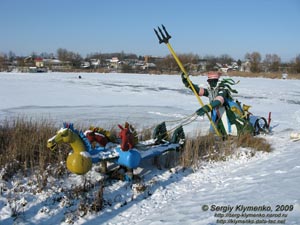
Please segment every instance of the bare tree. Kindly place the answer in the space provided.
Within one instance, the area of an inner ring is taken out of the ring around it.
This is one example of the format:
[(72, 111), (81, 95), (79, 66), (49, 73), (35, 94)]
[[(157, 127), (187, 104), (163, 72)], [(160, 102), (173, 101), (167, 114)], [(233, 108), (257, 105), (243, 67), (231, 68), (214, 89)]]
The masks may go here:
[(276, 54), (266, 54), (265, 58), (263, 62), (264, 65), (268, 71), (273, 72), (278, 72), (279, 70), (279, 69), (281, 62), (281, 58)]
[(57, 51), (57, 56), (59, 60), (64, 61), (68, 61), (69, 57), (68, 54), (69, 56), (68, 50), (61, 48), (60, 47)]
[(261, 72), (260, 64), (261, 60), (261, 56), (259, 52), (252, 52), (254, 53), (249, 54), (251, 53), (246, 53), (245, 58), (249, 60), (251, 64), (251, 69), (250, 67), (251, 72)]
[(204, 57), (207, 61), (207, 63), (206, 67), (207, 71), (211, 71), (216, 70), (215, 65), (216, 67), (216, 64), (218, 61), (216, 57), (212, 55), (207, 55)]
[(0, 71), (7, 69), (6, 68), (5, 61), (6, 63), (6, 57), (1, 55), (0, 56)]
[(227, 54), (224, 54), (222, 55), (218, 57), (217, 56), (217, 61), (222, 64), (230, 64), (234, 61), (232, 57), (231, 56)]
[(295, 62), (295, 64), (294, 65), (296, 73), (300, 73), (300, 53), (297, 57), (296, 55)]
[[(179, 73), (180, 73), (180, 69), (172, 55), (167, 55), (167, 56), (163, 58), (163, 59), (156, 63), (157, 68), (162, 71), (167, 71), (169, 72), (176, 71)], [(184, 67), (188, 70), (193, 70), (198, 67), (197, 66), (199, 62), (199, 56), (191, 53), (187, 54), (179, 54), (177, 55)]]
[(12, 62), (16, 57), (16, 54), (14, 52), (10, 51), (9, 50), (8, 56), (8, 60)]
[(83, 59), (80, 54), (69, 51), (65, 49), (59, 48), (57, 51), (57, 56), (59, 60), (67, 62), (66, 61), (72, 62), (71, 63), (74, 67), (79, 68), (82, 60), (84, 60)]

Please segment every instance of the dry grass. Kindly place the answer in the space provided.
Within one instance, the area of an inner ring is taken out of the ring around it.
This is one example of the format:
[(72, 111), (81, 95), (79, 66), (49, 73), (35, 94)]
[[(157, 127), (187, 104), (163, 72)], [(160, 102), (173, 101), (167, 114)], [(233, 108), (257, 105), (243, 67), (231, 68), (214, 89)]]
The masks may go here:
[[(31, 171), (39, 171), (41, 190), (47, 179), (40, 174), (49, 174), (49, 170), (53, 176), (57, 177), (67, 173), (65, 165), (66, 158), (71, 149), (68, 144), (63, 144), (59, 145), (58, 152), (51, 152), (46, 146), (47, 140), (54, 135), (59, 128), (55, 127), (51, 122), (45, 120), (41, 121), (34, 121), (30, 119), (20, 118), (11, 121), (7, 120), (0, 122), (0, 167), (5, 169), (5, 173), (2, 173), (2, 179), (10, 179), (17, 171), (22, 171), (24, 175)], [(224, 160), (230, 155), (239, 147), (251, 148), (257, 151), (271, 152), (271, 146), (265, 139), (248, 135), (243, 135), (239, 137), (231, 137), (224, 141), (216, 139), (214, 135), (203, 135), (199, 134), (194, 138), (187, 137), (185, 145), (180, 153), (180, 156), (168, 153), (168, 157), (162, 157), (165, 162), (165, 166), (172, 167), (180, 164), (185, 167), (190, 167), (198, 164), (204, 160)], [(151, 138), (151, 132), (148, 128), (140, 132), (140, 140), (145, 140)], [(111, 129), (111, 132), (117, 134), (117, 130)]]
[(231, 146), (228, 141), (223, 141), (218, 139), (213, 135), (202, 135), (198, 134), (196, 137), (192, 138), (187, 138), (181, 157), (181, 165), (184, 167), (189, 167), (200, 164), (200, 161), (207, 160), (222, 160), (231, 153)]
[(53, 124), (48, 121), (34, 121), (30, 119), (18, 118), (12, 121), (6, 120), (0, 122), (0, 167), (5, 169), (5, 176), (8, 178), (18, 171), (22, 171), (26, 175), (27, 171), (38, 168), (41, 173), (50, 165), (57, 164), (65, 159), (69, 151), (62, 151), (69, 147), (65, 145), (60, 146), (60, 150), (55, 153), (51, 152), (46, 146), (46, 143), (49, 138), (55, 134), (56, 130)]
[(180, 163), (183, 167), (191, 167), (199, 165), (201, 161), (213, 161), (226, 160), (226, 158), (234, 153), (237, 148), (241, 147), (248, 148), (255, 152), (256, 151), (260, 151), (269, 152), (272, 150), (271, 146), (264, 138), (258, 137), (254, 137), (248, 134), (244, 134), (237, 137), (229, 137), (225, 140), (218, 138), (213, 135), (198, 135), (194, 138), (187, 138), (185, 145), (182, 152)]
[(246, 134), (236, 138), (236, 142), (235, 142), (237, 147), (242, 147), (249, 148), (253, 149), (257, 151), (271, 152), (272, 150), (271, 144), (267, 142), (264, 138), (260, 137), (253, 137), (253, 136), (249, 134)]
[(139, 137), (139, 141), (148, 140), (152, 138), (152, 132), (153, 132), (151, 128), (143, 128), (142, 130), (138, 132)]

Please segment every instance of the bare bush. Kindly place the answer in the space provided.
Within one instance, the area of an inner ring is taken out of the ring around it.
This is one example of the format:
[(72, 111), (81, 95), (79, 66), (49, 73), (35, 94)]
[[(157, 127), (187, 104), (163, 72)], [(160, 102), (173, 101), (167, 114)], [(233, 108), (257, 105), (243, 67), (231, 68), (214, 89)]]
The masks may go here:
[(253, 136), (249, 134), (244, 134), (246, 135), (242, 135), (237, 138), (236, 143), (237, 147), (242, 147), (249, 148), (253, 149), (257, 151), (271, 152), (272, 150), (271, 144), (267, 142), (266, 139), (265, 139), (261, 137), (253, 137)]
[(66, 158), (68, 151), (62, 151), (62, 148), (65, 148), (69, 146), (61, 146), (58, 153), (52, 153), (46, 146), (47, 139), (55, 134), (56, 130), (54, 126), (51, 122), (45, 120), (39, 121), (34, 121), (30, 119), (18, 118), (11, 121), (7, 120), (2, 121), (0, 125), (0, 166), (6, 170), (5, 173), (8, 177), (13, 175), (17, 171), (22, 170), (25, 175), (27, 170), (38, 168), (41, 172), (45, 170), (48, 165), (55, 164)]
[(198, 166), (201, 161), (213, 161), (226, 160), (227, 157), (231, 155), (240, 147), (249, 148), (255, 151), (260, 151), (269, 152), (272, 150), (271, 146), (264, 138), (260, 137), (254, 137), (249, 134), (244, 134), (237, 137), (227, 137), (227, 139), (223, 140), (211, 134), (207, 135), (199, 135), (193, 138), (187, 138), (186, 143), (184, 147), (182, 152), (180, 164), (184, 167), (189, 167)]

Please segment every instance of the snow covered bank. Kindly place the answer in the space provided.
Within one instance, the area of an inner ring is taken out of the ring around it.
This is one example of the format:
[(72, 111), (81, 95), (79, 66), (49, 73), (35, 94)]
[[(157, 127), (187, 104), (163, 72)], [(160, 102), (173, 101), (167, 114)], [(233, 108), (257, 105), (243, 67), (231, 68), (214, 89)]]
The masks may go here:
[[(0, 212), (0, 224), (66, 224), (74, 222), (76, 224), (162, 224), (222, 224), (221, 218), (227, 222), (233, 219), (267, 220), (268, 225), (275, 219), (277, 224), (300, 224), (300, 153), (300, 144), (290, 140), (290, 132), (300, 132), (300, 80), (275, 80), (259, 78), (233, 78), (241, 81), (235, 88), (239, 91), (238, 98), (241, 102), (253, 106), (250, 110), (253, 114), (266, 117), (270, 110), (272, 114), (273, 135), (265, 137), (273, 146), (273, 153), (258, 153), (253, 157), (244, 155), (221, 162), (204, 164), (196, 171), (187, 170), (183, 171), (179, 168), (158, 170), (150, 165), (139, 169), (143, 176), (146, 189), (143, 193), (138, 192), (136, 187), (124, 182), (116, 182), (104, 188), (105, 208), (98, 213), (88, 213), (82, 217), (76, 206), (80, 199), (71, 201), (62, 191), (82, 183), (82, 178), (72, 175), (60, 180), (48, 180), (47, 191), (36, 192), (35, 178), (19, 178), (9, 183), (1, 179)], [(193, 113), (199, 106), (193, 94), (182, 85), (180, 76), (166, 76), (127, 74), (81, 74), (82, 79), (78, 79), (78, 74), (62, 74), (58, 73), (38, 74), (26, 74), (0, 73), (0, 119), (24, 115), (34, 119), (48, 118), (60, 125), (65, 121), (89, 125), (110, 125), (127, 121), (136, 125), (148, 127), (161, 122), (182, 118)], [(265, 214), (265, 218), (258, 216), (251, 218), (240, 218), (228, 215), (221, 210), (233, 207), (232, 213), (238, 214), (240, 206), (266, 206), (260, 213)], [(184, 128), (186, 132), (200, 131), (205, 133), (209, 126), (208, 118), (200, 118)], [(102, 177), (98, 173), (92, 172), (86, 176), (97, 183)], [(206, 77), (192, 77), (193, 82), (206, 86)], [(20, 213), (15, 221), (11, 214), (15, 205), (21, 208), (16, 211)], [(276, 219), (267, 214), (275, 214), (280, 217)], [(14, 192), (9, 190), (19, 190)]]

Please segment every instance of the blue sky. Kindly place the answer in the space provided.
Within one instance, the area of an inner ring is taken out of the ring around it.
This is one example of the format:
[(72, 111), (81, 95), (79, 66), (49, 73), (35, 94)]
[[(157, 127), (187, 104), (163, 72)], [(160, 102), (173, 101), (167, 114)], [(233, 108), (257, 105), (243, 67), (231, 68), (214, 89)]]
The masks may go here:
[(153, 29), (159, 25), (164, 24), (172, 37), (170, 42), (176, 53), (190, 53), (197, 54), (201, 57), (208, 55), (219, 56), (226, 53), (236, 59), (244, 59), (245, 54), (258, 51), (263, 57), (267, 54), (278, 54), (283, 61), (288, 61), (300, 54), (300, 0), (187, 0), (183, 1), (175, 0), (75, 0), (0, 0), (0, 53), (7, 53), (11, 51), (18, 55), (26, 56), (34, 52), (39, 54), (43, 52), (55, 53), (59, 47), (81, 54), (84, 58), (87, 54), (98, 52), (104, 53), (117, 52), (134, 53), (138, 55), (166, 56), (170, 53), (164, 44), (159, 45)]

